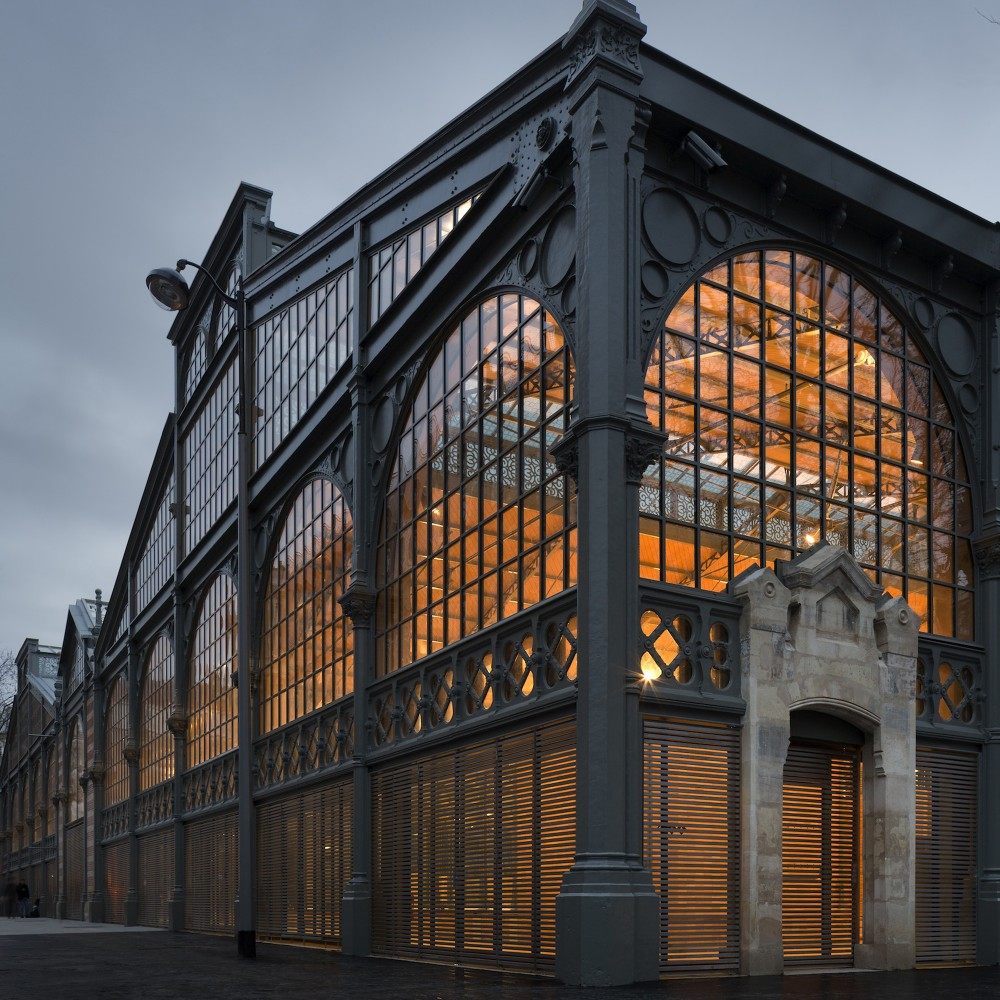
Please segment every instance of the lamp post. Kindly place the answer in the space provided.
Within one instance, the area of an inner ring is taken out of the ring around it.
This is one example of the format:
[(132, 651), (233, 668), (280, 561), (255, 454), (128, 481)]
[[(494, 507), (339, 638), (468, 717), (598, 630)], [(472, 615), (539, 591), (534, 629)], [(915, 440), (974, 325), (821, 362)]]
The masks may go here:
[(238, 690), (238, 890), (236, 910), (236, 934), (238, 955), (245, 958), (254, 958), (256, 953), (254, 883), (255, 855), (252, 782), (253, 739), (250, 663), (251, 568), (248, 482), (249, 474), (249, 386), (250, 366), (247, 339), (247, 317), (243, 278), (239, 274), (235, 297), (229, 295), (206, 268), (192, 261), (179, 259), (175, 269), (159, 268), (150, 272), (146, 279), (147, 288), (160, 306), (170, 311), (181, 311), (189, 305), (191, 288), (180, 272), (188, 265), (204, 273), (224, 302), (236, 311), (238, 369), (237, 536), (237, 670), (234, 680)]

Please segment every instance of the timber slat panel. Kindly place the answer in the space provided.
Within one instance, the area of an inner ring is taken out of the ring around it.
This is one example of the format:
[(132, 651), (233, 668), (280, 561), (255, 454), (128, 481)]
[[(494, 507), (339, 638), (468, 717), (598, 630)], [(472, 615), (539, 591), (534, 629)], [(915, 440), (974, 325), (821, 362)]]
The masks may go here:
[(105, 922), (119, 924), (123, 924), (125, 920), (125, 902), (128, 886), (129, 840), (122, 840), (104, 848), (105, 884)]
[(381, 954), (461, 962), (465, 964), (545, 972), (552, 971), (555, 948), (555, 898), (575, 852), (575, 726), (562, 720), (500, 738), (389, 765), (373, 774), (373, 911), (374, 951)]
[(257, 809), (257, 910), (259, 935), (265, 938), (317, 941), (336, 945), (341, 943), (342, 897), (351, 876), (352, 778), (347, 777), (301, 792), (265, 801)]
[(663, 972), (702, 969), (737, 971), (739, 967), (740, 809), (740, 732), (736, 726), (652, 716), (644, 720), (644, 855), (660, 899), (660, 967)]
[(917, 745), (916, 826), (916, 949), (918, 965), (972, 965), (976, 958), (977, 787), (978, 783), (978, 755), (969, 752)]
[(791, 741), (784, 770), (782, 836), (782, 940), (786, 965), (852, 965), (860, 920), (859, 811), (859, 756), (856, 748)]
[(69, 919), (82, 919), (83, 913), (84, 869), (85, 862), (84, 853), (84, 825), (82, 819), (65, 829), (64, 840), (66, 875), (65, 897), (66, 901), (66, 914)]
[(235, 902), (237, 891), (238, 813), (234, 810), (188, 823), (185, 828), (185, 929), (208, 933), (233, 933), (235, 929)]
[(174, 884), (174, 827), (166, 828), (138, 837), (138, 923), (143, 926), (168, 927), (169, 904)]

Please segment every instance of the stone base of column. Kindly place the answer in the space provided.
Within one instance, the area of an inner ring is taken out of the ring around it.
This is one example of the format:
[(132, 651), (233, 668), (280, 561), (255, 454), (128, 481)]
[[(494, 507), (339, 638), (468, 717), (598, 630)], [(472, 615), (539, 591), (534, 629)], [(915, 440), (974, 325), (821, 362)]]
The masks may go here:
[(129, 891), (126, 895), (126, 899), (124, 905), (124, 924), (127, 926), (136, 926), (138, 923), (138, 900), (136, 891)]
[(67, 905), (65, 897), (57, 897), (55, 905), (55, 918), (59, 920), (63, 920), (67, 919)]
[(102, 923), (105, 919), (105, 910), (103, 893), (96, 893), (85, 899), (83, 917), (84, 921), (94, 923)]
[(184, 930), (184, 895), (183, 891), (176, 888), (172, 891), (168, 906), (168, 929), (176, 932)]
[(370, 881), (366, 878), (353, 878), (348, 885), (343, 896), (342, 911), (342, 954), (362, 957), (371, 955), (372, 927), (372, 899)]
[(566, 984), (576, 986), (615, 986), (654, 981), (659, 979), (659, 898), (654, 890), (650, 874), (637, 863), (620, 858), (579, 857), (564, 879), (556, 903), (556, 976)]
[(979, 881), (977, 923), (977, 962), (982, 965), (994, 965), (1000, 962), (1000, 871), (990, 870), (984, 872)]

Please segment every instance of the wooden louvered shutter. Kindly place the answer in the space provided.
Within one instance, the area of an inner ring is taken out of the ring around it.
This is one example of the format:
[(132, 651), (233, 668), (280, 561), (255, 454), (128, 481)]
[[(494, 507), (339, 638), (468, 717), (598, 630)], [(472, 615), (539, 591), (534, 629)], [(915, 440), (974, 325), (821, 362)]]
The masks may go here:
[(158, 831), (140, 836), (138, 842), (138, 924), (146, 926), (167, 927), (169, 918), (169, 903), (174, 883), (174, 831), (171, 826)]
[(105, 922), (123, 924), (125, 919), (124, 911), (128, 885), (128, 840), (121, 840), (104, 848), (105, 884)]
[(232, 933), (235, 928), (235, 902), (237, 891), (238, 815), (236, 811), (228, 811), (185, 824), (185, 929), (208, 933)]
[(341, 938), (342, 897), (351, 875), (352, 780), (348, 777), (302, 792), (265, 801), (257, 809), (257, 894), (258, 928), (262, 937), (318, 941), (339, 945)]
[(81, 820), (65, 829), (64, 842), (66, 869), (66, 882), (65, 893), (67, 904), (67, 916), (71, 919), (82, 919), (83, 914), (84, 864), (84, 834), (83, 821)]
[(950, 965), (973, 964), (976, 959), (976, 915), (978, 754), (930, 746), (917, 746), (916, 799), (916, 951), (918, 965)]
[(383, 954), (447, 960), (504, 968), (551, 971), (554, 949), (554, 902), (565, 873), (572, 865), (575, 847), (575, 752), (573, 723), (560, 722), (421, 758), (417, 761), (387, 767), (373, 774), (373, 874), (375, 951)]
[(58, 861), (54, 860), (45, 863), (45, 885), (42, 903), (42, 915), (51, 918), (56, 917), (56, 905), (58, 894)]
[(660, 970), (670, 972), (687, 969), (739, 970), (740, 816), (740, 732), (737, 726), (650, 716), (644, 723), (644, 855), (660, 898)]
[(783, 783), (782, 854), (782, 939), (786, 965), (851, 964), (858, 935), (860, 910), (859, 819), (859, 756), (857, 748), (791, 741), (786, 760)]

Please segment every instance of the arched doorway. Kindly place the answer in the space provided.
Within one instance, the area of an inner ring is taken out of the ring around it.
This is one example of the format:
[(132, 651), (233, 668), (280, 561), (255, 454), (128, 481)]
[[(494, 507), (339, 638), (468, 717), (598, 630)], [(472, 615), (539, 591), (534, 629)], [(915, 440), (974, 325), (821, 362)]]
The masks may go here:
[(805, 709), (791, 712), (789, 746), (785, 762), (782, 797), (782, 945), (785, 965), (852, 965), (862, 923), (862, 750), (866, 735), (851, 723), (826, 713)]

